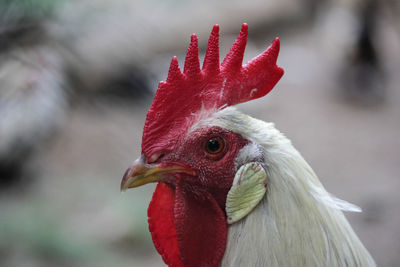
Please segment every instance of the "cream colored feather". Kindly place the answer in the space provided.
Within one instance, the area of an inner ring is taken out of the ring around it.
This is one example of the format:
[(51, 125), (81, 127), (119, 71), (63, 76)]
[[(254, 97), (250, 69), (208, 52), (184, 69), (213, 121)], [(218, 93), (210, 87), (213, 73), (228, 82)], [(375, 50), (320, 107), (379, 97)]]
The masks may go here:
[(251, 213), (243, 219), (229, 226), (227, 248), (220, 266), (277, 266), (292, 267), (305, 266), (309, 267), (316, 266), (376, 266), (374, 261), (357, 236), (341, 211), (360, 211), (358, 207), (342, 200), (332, 197), (324, 188), (311, 168), (287, 138), (276, 129), (272, 123), (267, 123), (250, 117), (238, 111), (234, 108), (229, 107), (219, 111), (201, 112), (197, 123), (192, 126), (193, 130), (199, 127), (218, 126), (240, 134), (252, 143), (241, 150), (238, 156), (236, 164), (238, 168), (245, 163), (261, 157), (264, 159), (264, 167), (268, 176), (268, 188), (265, 197)]

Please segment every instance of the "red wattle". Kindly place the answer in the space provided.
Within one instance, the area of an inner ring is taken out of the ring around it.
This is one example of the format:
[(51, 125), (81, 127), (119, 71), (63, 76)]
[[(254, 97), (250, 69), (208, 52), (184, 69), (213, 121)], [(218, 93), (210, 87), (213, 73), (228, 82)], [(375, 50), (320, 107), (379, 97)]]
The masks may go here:
[(227, 230), (227, 225), (224, 213), (210, 193), (203, 191), (199, 192), (198, 188), (185, 188), (182, 182), (178, 180), (175, 192), (175, 205), (174, 209), (176, 230), (177, 237), (181, 258), (185, 266), (190, 267), (211, 267), (218, 266), (224, 254), (226, 248)]
[(171, 267), (216, 267), (220, 262), (224, 254), (226, 248), (227, 228), (226, 218), (222, 210), (212, 195), (206, 191), (198, 191), (202, 189), (186, 188), (178, 179), (175, 191), (163, 183), (158, 183), (148, 210), (148, 217), (149, 227), (155, 247), (162, 257), (165, 263)]
[(149, 228), (156, 249), (163, 259), (166, 264), (171, 267), (182, 267), (184, 266), (181, 260), (180, 255), (174, 221), (174, 191), (164, 183), (158, 183), (148, 209), (148, 218)]

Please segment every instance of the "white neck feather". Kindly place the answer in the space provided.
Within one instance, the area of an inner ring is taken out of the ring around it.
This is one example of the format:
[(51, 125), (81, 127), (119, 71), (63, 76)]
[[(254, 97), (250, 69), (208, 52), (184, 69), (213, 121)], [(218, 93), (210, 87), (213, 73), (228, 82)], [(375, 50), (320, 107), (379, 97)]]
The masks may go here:
[(233, 108), (228, 108), (213, 114), (212, 118), (205, 118), (202, 123), (213, 124), (237, 132), (262, 147), (265, 160), (265, 166), (268, 176), (268, 191), (264, 198), (256, 208), (246, 217), (228, 228), (228, 241), (226, 251), (220, 266), (282, 266), (286, 267), (309, 266), (375, 266), (374, 261), (356, 235), (343, 214), (341, 210), (357, 211), (357, 207), (351, 204), (333, 197), (326, 191), (311, 168), (302, 157), (287, 138), (274, 128), (273, 124), (254, 119), (237, 111)]

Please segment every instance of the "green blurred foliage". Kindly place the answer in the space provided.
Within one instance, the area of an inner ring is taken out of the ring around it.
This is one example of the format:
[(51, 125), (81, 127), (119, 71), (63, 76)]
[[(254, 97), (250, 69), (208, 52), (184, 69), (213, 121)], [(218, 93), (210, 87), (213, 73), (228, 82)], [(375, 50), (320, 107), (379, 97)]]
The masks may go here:
[(65, 0), (0, 0), (0, 33), (10, 28), (18, 27), (20, 24), (31, 23), (35, 21), (41, 21), (51, 16), (52, 12), (56, 5), (58, 5)]
[(101, 255), (99, 247), (84, 240), (80, 240), (79, 237), (69, 235), (63, 231), (60, 222), (44, 213), (39, 207), (26, 207), (18, 209), (12, 209), (5, 211), (3, 209), (0, 224), (0, 250), (2, 255), (12, 254), (16, 252), (22, 252), (35, 258), (39, 258), (51, 260), (55, 262), (87, 262), (96, 255)]

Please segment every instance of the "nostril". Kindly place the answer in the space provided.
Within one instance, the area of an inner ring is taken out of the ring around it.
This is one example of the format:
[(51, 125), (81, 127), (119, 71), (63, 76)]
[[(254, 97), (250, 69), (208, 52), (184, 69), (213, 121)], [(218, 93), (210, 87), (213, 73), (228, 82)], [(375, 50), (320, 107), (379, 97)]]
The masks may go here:
[(155, 153), (151, 156), (148, 158), (147, 162), (148, 164), (155, 163), (161, 160), (164, 155), (164, 153), (162, 152), (157, 152)]

